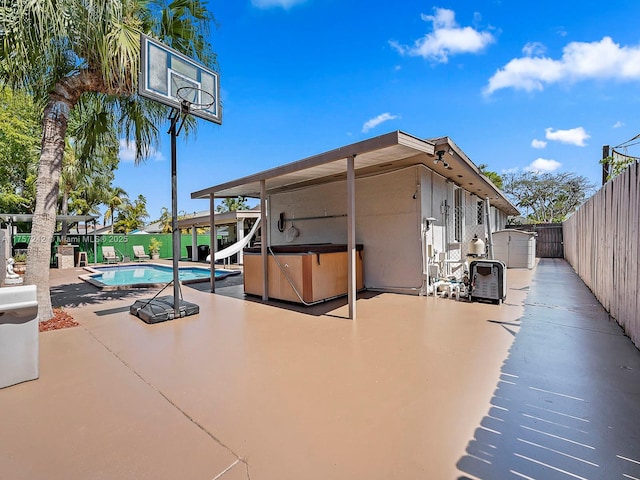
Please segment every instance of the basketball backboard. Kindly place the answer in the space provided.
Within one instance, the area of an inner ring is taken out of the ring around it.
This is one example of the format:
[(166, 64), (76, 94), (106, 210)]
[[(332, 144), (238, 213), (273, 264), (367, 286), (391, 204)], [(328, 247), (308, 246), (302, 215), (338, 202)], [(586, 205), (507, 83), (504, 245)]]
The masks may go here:
[(158, 41), (145, 35), (141, 35), (141, 70), (139, 80), (139, 95), (179, 109), (185, 97), (192, 106), (190, 113), (206, 120), (222, 124), (222, 115), (219, 99), (219, 77), (217, 73)]

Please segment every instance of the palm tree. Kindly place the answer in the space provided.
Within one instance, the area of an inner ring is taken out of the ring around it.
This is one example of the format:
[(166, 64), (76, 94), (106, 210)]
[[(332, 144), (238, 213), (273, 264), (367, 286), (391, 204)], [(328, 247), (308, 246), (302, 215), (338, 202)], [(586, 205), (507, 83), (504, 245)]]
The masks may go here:
[(67, 211), (80, 215), (99, 214), (99, 206), (108, 201), (115, 170), (118, 165), (119, 144), (116, 119), (112, 110), (106, 107), (98, 95), (82, 97), (76, 108), (71, 112), (67, 134), (65, 154), (61, 176), (60, 189), (62, 193), (62, 203), (61, 210), (64, 215)]
[[(30, 93), (43, 107), (42, 125), (43, 133), (36, 190), (36, 204), (28, 253), (26, 283), (38, 285), (39, 320), (44, 321), (53, 317), (49, 287), (49, 268), (50, 247), (55, 225), (56, 209), (69, 115), (81, 99), (93, 95), (119, 115), (119, 126), (125, 136), (135, 141), (137, 162), (146, 158), (152, 145), (157, 139), (158, 131), (156, 127), (166, 115), (166, 110), (153, 102), (140, 100), (136, 95), (140, 57), (140, 33), (146, 33), (209, 66), (213, 66), (215, 58), (207, 41), (208, 27), (213, 18), (204, 5), (204, 0), (181, 0), (166, 4), (161, 0), (0, 0), (0, 83)], [(88, 141), (87, 149), (95, 148), (96, 144)]]
[(121, 233), (129, 233), (130, 231), (139, 229), (144, 226), (144, 219), (149, 216), (146, 207), (147, 200), (143, 195), (139, 195), (136, 200), (132, 203), (127, 200), (122, 204), (116, 223), (116, 232)]
[[(87, 173), (81, 164), (76, 146), (68, 136), (65, 143), (65, 151), (63, 161), (62, 170), (60, 176), (60, 213), (63, 215), (69, 215), (69, 203), (71, 194), (78, 189), (79, 184), (84, 180)], [(66, 241), (69, 226), (67, 220), (62, 220), (61, 239)]]
[(486, 176), (494, 185), (500, 189), (504, 188), (503, 187), (503, 180), (501, 176), (496, 172), (492, 171), (487, 168), (489, 168), (487, 164), (479, 164), (478, 168), (482, 174)]
[(123, 205), (124, 205), (128, 197), (128, 195), (126, 191), (120, 187), (113, 187), (108, 194), (108, 198), (106, 202), (107, 208), (104, 214), (104, 219), (105, 225), (110, 218), (111, 222), (111, 229), (110, 231), (113, 235), (114, 231), (114, 222), (116, 215), (116, 211)]
[(216, 210), (221, 213), (225, 212), (229, 212), (241, 210), (245, 210), (249, 208), (245, 197), (241, 196), (236, 197), (232, 197), (224, 198), (221, 203)]
[(172, 233), (172, 217), (171, 213), (167, 207), (161, 207), (161, 215), (159, 221), (161, 225), (161, 233)]

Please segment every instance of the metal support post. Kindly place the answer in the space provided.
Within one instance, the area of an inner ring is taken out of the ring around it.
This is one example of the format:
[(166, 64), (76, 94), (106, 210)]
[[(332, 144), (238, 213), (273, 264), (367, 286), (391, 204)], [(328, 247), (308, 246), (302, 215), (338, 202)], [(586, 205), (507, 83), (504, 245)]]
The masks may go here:
[(351, 155), (347, 160), (347, 201), (348, 251), (348, 290), (349, 318), (355, 321), (356, 317), (357, 284), (356, 263), (356, 247), (355, 216), (355, 155)]

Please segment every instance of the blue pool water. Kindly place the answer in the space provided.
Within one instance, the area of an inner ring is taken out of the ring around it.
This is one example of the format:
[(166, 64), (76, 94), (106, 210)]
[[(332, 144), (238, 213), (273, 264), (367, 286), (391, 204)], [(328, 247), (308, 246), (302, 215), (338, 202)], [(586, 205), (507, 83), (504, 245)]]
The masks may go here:
[[(93, 280), (108, 286), (128, 286), (158, 284), (170, 283), (173, 279), (173, 267), (153, 264), (138, 264), (133, 265), (93, 267), (93, 269), (101, 272), (90, 276)], [(183, 267), (179, 269), (179, 278), (181, 282), (186, 283), (201, 281), (208, 281), (210, 278), (210, 269), (199, 267)], [(215, 269), (215, 276), (216, 280), (241, 273), (238, 271)]]

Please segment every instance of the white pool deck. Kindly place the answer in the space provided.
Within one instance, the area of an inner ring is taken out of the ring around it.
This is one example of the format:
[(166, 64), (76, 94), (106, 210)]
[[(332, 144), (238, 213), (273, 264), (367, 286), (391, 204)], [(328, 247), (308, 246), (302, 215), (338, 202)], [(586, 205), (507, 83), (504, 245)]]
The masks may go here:
[(349, 321), (347, 302), (340, 300), (305, 310), (224, 295), (224, 286), (215, 294), (184, 286), (184, 298), (201, 306), (198, 315), (149, 326), (127, 312), (136, 298), (150, 297), (149, 291), (102, 292), (79, 280), (77, 270), (51, 270), (53, 298), (80, 322), (80, 327), (40, 333), (40, 379), (0, 390), (0, 479), (185, 479), (220, 480), (353, 479), (640, 478), (639, 422), (640, 392), (640, 354), (604, 313), (564, 261), (543, 261), (533, 270), (508, 270), (508, 299), (502, 306), (396, 294), (364, 295), (357, 303), (357, 320)]

